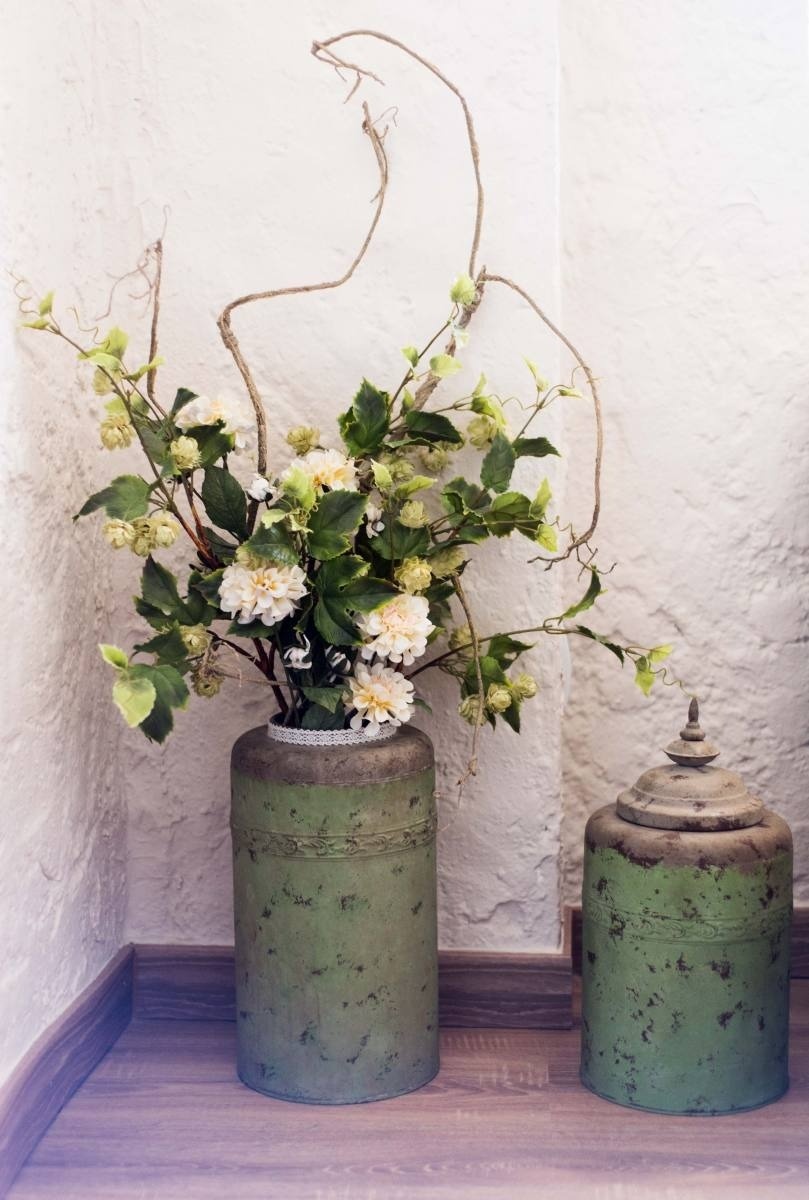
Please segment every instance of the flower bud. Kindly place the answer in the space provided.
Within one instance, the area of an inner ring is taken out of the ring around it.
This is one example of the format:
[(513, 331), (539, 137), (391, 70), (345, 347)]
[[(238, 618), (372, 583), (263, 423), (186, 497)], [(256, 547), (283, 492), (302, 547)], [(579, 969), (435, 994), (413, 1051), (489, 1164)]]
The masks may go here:
[(320, 438), (320, 430), (316, 427), (302, 425), (293, 428), (286, 434), (286, 442), (299, 456), (303, 456), (318, 445)]
[(412, 529), (417, 529), (422, 527), (429, 523), (429, 517), (422, 501), (412, 500), (406, 502), (402, 507), (398, 517), (400, 523), (406, 527)]
[(147, 517), (141, 517), (132, 522), (132, 537), (129, 543), (130, 547), (135, 554), (141, 557), (147, 557), (155, 546), (154, 534), (151, 519)]
[(131, 544), (134, 536), (134, 530), (133, 525), (126, 521), (119, 519), (111, 519), (106, 521), (102, 529), (103, 535), (113, 549), (120, 549)]
[(190, 656), (195, 657), (204, 653), (211, 641), (211, 634), (200, 624), (192, 626), (180, 626), (179, 631), (183, 642)]
[(494, 683), (489, 686), (486, 696), (486, 706), (492, 713), (501, 713), (508, 709), (512, 703), (512, 696), (511, 692), (506, 684)]
[(537, 694), (538, 686), (536, 679), (527, 672), (520, 672), (512, 682), (512, 692), (517, 698), (521, 700), (533, 698)]
[(478, 449), (483, 449), (489, 445), (497, 432), (497, 423), (493, 418), (486, 415), (478, 415), (471, 420), (467, 428), (467, 438), (471, 445)]
[(464, 624), (453, 629), (448, 640), (450, 649), (456, 650), (462, 647), (471, 648), (472, 637), (470, 628), (468, 624)]
[(207, 698), (211, 698), (217, 694), (221, 688), (222, 684), (222, 678), (211, 670), (199, 668), (191, 673), (191, 683), (193, 691), (199, 696)]
[(408, 593), (413, 594), (421, 592), (430, 586), (432, 574), (429, 564), (425, 560), (415, 557), (404, 558), (401, 566), (397, 568), (394, 574), (396, 580)]
[(403, 458), (395, 458), (390, 463), (386, 464), (389, 468), (392, 479), (395, 483), (400, 483), (405, 482), (411, 479), (415, 473), (415, 469), (412, 463)]
[(454, 573), (462, 566), (466, 559), (462, 548), (457, 546), (444, 549), (439, 551), (429, 559), (429, 564), (434, 576), (438, 578), (444, 578)]
[(481, 723), (482, 709), (480, 698), (477, 694), (473, 694), (466, 697), (459, 706), (458, 712), (462, 719), (471, 725), (475, 725)]
[(191, 471), (200, 466), (201, 460), (199, 445), (194, 437), (183, 435), (170, 443), (170, 452), (175, 465), (180, 471)]
[(443, 446), (437, 445), (420, 448), (420, 458), (425, 468), (429, 471), (437, 474), (445, 468), (449, 459), (449, 453)]
[(149, 519), (151, 525), (154, 547), (167, 548), (173, 544), (179, 533), (179, 526), (175, 520), (166, 513), (159, 513)]
[(102, 444), (106, 449), (111, 450), (128, 447), (132, 442), (134, 435), (134, 429), (127, 415), (108, 415), (101, 423), (100, 430), (100, 436)]

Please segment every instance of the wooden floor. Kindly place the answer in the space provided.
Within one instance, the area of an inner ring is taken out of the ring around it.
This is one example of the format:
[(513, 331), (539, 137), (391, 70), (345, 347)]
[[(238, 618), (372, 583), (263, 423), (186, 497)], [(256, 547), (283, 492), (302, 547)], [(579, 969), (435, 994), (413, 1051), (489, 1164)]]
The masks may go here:
[(239, 1084), (233, 1068), (235, 1026), (227, 1022), (135, 1021), (56, 1120), (12, 1188), (8, 1200), (325, 1200), (584, 1200), (688, 1200), (809, 1197), (809, 980), (794, 984), (792, 1086), (785, 1099), (763, 1110), (721, 1118), (667, 1118), (623, 1109), (597, 1099), (578, 1085), (578, 1031), (444, 1031), (441, 1073), (434, 1082), (416, 1094), (381, 1103), (345, 1108), (300, 1106), (266, 1099)]

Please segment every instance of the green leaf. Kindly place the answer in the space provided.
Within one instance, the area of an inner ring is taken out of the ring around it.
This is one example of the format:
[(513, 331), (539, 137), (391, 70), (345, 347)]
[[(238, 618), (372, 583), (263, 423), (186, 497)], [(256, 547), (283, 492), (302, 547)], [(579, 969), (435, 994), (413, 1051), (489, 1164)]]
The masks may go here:
[(128, 335), (118, 327), (112, 327), (103, 342), (89, 350), (80, 352), (79, 358), (89, 360), (110, 370), (118, 372), (122, 370), (122, 360), (128, 344)]
[(548, 479), (544, 478), (538, 490), (531, 507), (532, 516), (544, 517), (547, 506), (552, 496), (551, 488)]
[(140, 722), (140, 727), (149, 739), (162, 743), (173, 727), (173, 708), (183, 709), (187, 706), (189, 695), (187, 687), (179, 671), (173, 666), (168, 664), (152, 665), (139, 665), (130, 669), (132, 676), (149, 682), (155, 691), (156, 697), (153, 708), (145, 719)]
[(277, 632), (277, 628), (265, 625), (259, 620), (243, 623), (233, 620), (226, 631), (226, 637), (243, 637), (251, 640), (264, 638), (272, 640)]
[(188, 658), (188, 652), (179, 630), (175, 628), (159, 634), (148, 641), (134, 646), (137, 651), (154, 654), (164, 663), (168, 663), (174, 665), (184, 663)]
[(277, 523), (268, 527), (260, 525), (253, 534), (244, 544), (246, 548), (261, 557), (273, 562), (288, 565), (299, 565), (300, 555), (288, 531), (283, 525)]
[(205, 470), (201, 496), (208, 515), (213, 524), (242, 540), (247, 535), (247, 502), (243, 489), (230, 472), (221, 467), (209, 466)]
[(646, 697), (649, 695), (655, 682), (655, 673), (651, 670), (649, 662), (646, 657), (642, 657), (636, 660), (636, 671), (634, 681)]
[(224, 568), (220, 568), (203, 576), (196, 572), (189, 575), (189, 590), (199, 593), (212, 608), (219, 609), (219, 589), (224, 572)]
[(569, 619), (592, 607), (596, 599), (599, 595), (602, 589), (598, 571), (593, 568), (589, 568), (590, 572), (590, 581), (586, 592), (582, 599), (576, 604), (572, 606), (563, 613), (560, 620)]
[(454, 302), (468, 308), (473, 303), (476, 297), (476, 290), (474, 282), (468, 274), (460, 274), (453, 284), (450, 291), (450, 299)]
[(549, 386), (548, 380), (541, 376), (539, 368), (536, 363), (525, 357), (524, 360), (534, 379), (538, 391), (543, 392), (547, 390)]
[(192, 400), (196, 398), (197, 394), (190, 390), (185, 388), (178, 388), (175, 399), (169, 416), (174, 417)]
[(510, 706), (502, 712), (497, 715), (519, 735), (521, 722), (520, 717), (520, 703), (518, 699), (514, 697)]
[(440, 379), (448, 378), (458, 373), (462, 368), (462, 363), (452, 356), (445, 354), (439, 354), (429, 359), (429, 364), (431, 372)]
[(317, 500), (317, 493), (310, 474), (304, 471), (301, 467), (294, 466), (289, 468), (282, 485), (284, 494), (290, 497), (295, 507), (300, 507), (307, 513), (314, 507)]
[(405, 425), (413, 441), (429, 444), (436, 442), (445, 442), (456, 445), (461, 444), (463, 440), (461, 435), (449, 419), (441, 414), (426, 412), (419, 410), (412, 410), (405, 415)]
[(149, 679), (122, 672), (114, 681), (112, 693), (114, 701), (129, 727), (135, 727), (141, 724), (151, 713), (156, 702), (157, 694), (155, 686)]
[(368, 612), (380, 606), (397, 593), (397, 589), (387, 581), (368, 576), (369, 564), (357, 556), (348, 555), (323, 563), (315, 578), (318, 599), (314, 612), (315, 626), (330, 645), (353, 645), (361, 643), (351, 614), (357, 612)]
[(220, 421), (214, 425), (208, 426), (196, 426), (183, 430), (183, 436), (189, 436), (195, 439), (199, 447), (201, 466), (206, 467), (233, 451), (235, 441), (235, 434), (224, 432), (224, 424)]
[(619, 661), (623, 664), (625, 660), (625, 653), (623, 648), (619, 645), (611, 641), (606, 637), (583, 625), (575, 625), (575, 631), (579, 634), (604, 646), (619, 659)]
[(155, 371), (159, 366), (164, 365), (165, 361), (163, 357), (158, 355), (154, 359), (138, 368), (135, 372), (125, 374), (126, 379), (132, 382), (138, 382), (140, 379), (151, 371)]
[(393, 479), (389, 468), (384, 464), (372, 459), (371, 465), (375, 486), (381, 491), (388, 491), (393, 485)]
[(165, 628), (173, 620), (159, 609), (146, 603), (141, 597), (135, 596), (133, 601), (136, 612), (141, 616), (154, 628), (159, 630)]
[(310, 516), (308, 540), (309, 553), (321, 562), (333, 558), (349, 549), (351, 542), (350, 536), (358, 527), (365, 511), (367, 498), (359, 492), (340, 490), (324, 494)]
[(307, 699), (334, 714), (342, 704), (343, 687), (308, 687), (304, 686), (301, 690)]
[(430, 477), (415, 475), (410, 479), (403, 482), (396, 487), (395, 492), (396, 499), (406, 499), (419, 491), (430, 487), (435, 483), (435, 479)]
[(418, 349), (414, 346), (410, 345), (402, 348), (402, 353), (413, 369), (417, 366), (420, 357)]
[(537, 530), (536, 535), (536, 541), (544, 548), (554, 554), (558, 548), (558, 542), (556, 530), (553, 525), (542, 523)]
[(38, 330), (43, 330), (49, 328), (50, 324), (50, 319), (47, 317), (39, 317), (28, 321), (22, 322), (20, 327)]
[(504, 669), (511, 666), (521, 654), (532, 648), (532, 644), (521, 642), (508, 635), (500, 634), (491, 638), (486, 645), (486, 652), (488, 656), (494, 658), (500, 665)]
[(110, 644), (99, 644), (99, 650), (104, 661), (117, 669), (122, 670), (127, 668), (129, 663), (128, 657), (122, 650), (115, 646)]
[(504, 492), (509, 484), (516, 460), (515, 450), (508, 438), (499, 430), (495, 435), (482, 463), (481, 470), (481, 481), (484, 486), (498, 493)]
[(213, 529), (207, 526), (203, 526), (203, 530), (208, 544), (215, 555), (223, 562), (227, 564), (232, 562), (238, 547), (234, 544), (229, 542), (223, 538)]
[(331, 730), (338, 730), (344, 728), (345, 720), (344, 710), (333, 713), (317, 704), (313, 704), (304, 712), (301, 722), (302, 727), (306, 729)]
[(489, 510), (483, 514), (488, 528), (497, 537), (507, 536), (516, 529), (533, 539), (537, 526), (537, 521), (531, 517), (531, 502), (524, 494), (516, 492), (506, 492), (495, 497)]
[(103, 507), (109, 517), (129, 521), (144, 515), (148, 509), (148, 501), (151, 489), (149, 484), (139, 476), (125, 475), (116, 478), (105, 488), (89, 497), (85, 503), (73, 519), (75, 520)]
[(343, 440), (354, 457), (374, 455), (380, 448), (389, 428), (389, 395), (376, 388), (364, 378), (349, 410), (338, 418), (338, 422)]
[(52, 311), (54, 295), (54, 291), (50, 290), (42, 299), (38, 307), (38, 310), (41, 317), (48, 316)]
[(179, 595), (175, 576), (150, 556), (146, 560), (142, 574), (141, 588), (143, 600), (150, 606), (187, 624), (188, 614), (184, 604)]
[(429, 544), (429, 535), (425, 527), (412, 529), (403, 525), (396, 519), (387, 520), (384, 531), (373, 537), (369, 543), (374, 553), (387, 561), (400, 560), (409, 557), (419, 557), (424, 554)]
[(664, 661), (670, 656), (674, 649), (673, 644), (666, 644), (654, 647), (649, 652), (647, 656), (650, 664), (655, 665)]
[(560, 456), (558, 451), (545, 437), (536, 437), (530, 438), (518, 437), (513, 444), (514, 451), (517, 457), (544, 457), (550, 455)]

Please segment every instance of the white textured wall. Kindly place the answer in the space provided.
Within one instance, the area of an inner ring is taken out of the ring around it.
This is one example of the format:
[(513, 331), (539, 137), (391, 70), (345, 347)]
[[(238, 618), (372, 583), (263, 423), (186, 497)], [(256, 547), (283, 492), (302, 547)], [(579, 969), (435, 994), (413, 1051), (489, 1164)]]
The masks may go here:
[[(124, 799), (116, 758), (121, 728), (106, 696), (109, 679), (94, 646), (111, 621), (110, 560), (98, 542), (81, 536), (69, 520), (94, 482), (87, 454), (92, 434), (72, 352), (43, 343), (44, 333), (18, 334), (16, 303), (7, 285), (0, 290), (0, 357), (3, 385), (0, 395), (0, 526), (3, 531), (4, 638), (0, 725), (0, 1081), (34, 1040), (122, 945), (125, 902)], [(97, 178), (97, 156), (109, 133), (98, 116), (97, 80), (86, 50), (94, 35), (86, 5), (42, 4), (35, 22), (26, 6), (14, 6), (4, 14), (0, 67), (0, 257), (4, 268), (23, 270), (43, 289), (54, 286), (61, 294), (103, 272), (109, 251), (103, 231), (114, 220), (108, 194)]]
[[(613, 604), (623, 636), (678, 642), (676, 665), (702, 695), (705, 725), (724, 748), (720, 763), (741, 770), (751, 785), (792, 824), (796, 840), (797, 896), (809, 901), (809, 811), (807, 807), (809, 683), (806, 660), (809, 528), (809, 471), (806, 460), (809, 370), (809, 77), (806, 0), (688, 0), (666, 5), (577, 0), (561, 6), (564, 314), (602, 377), (609, 424), (604, 513), (599, 540), (605, 560), (619, 559)], [(575, 689), (565, 725), (565, 835), (568, 893), (574, 897), (585, 815), (662, 757), (658, 750), (678, 731), (686, 706), (676, 693), (661, 694), (651, 704), (616, 689), (614, 664), (583, 649), (575, 654)]]

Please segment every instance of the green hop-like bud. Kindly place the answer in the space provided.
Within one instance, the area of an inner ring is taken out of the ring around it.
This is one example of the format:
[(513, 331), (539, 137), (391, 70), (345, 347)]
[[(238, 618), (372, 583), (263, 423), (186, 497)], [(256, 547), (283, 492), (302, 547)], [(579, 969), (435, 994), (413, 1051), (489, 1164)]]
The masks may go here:
[(216, 695), (222, 687), (222, 677), (210, 669), (202, 669), (201, 667), (191, 673), (191, 682), (193, 691), (199, 696), (206, 698), (210, 698)]
[(405, 591), (411, 594), (422, 592), (430, 586), (432, 574), (429, 564), (425, 560), (415, 557), (405, 558), (401, 566), (397, 568), (394, 574), (396, 581), (403, 587)]
[(484, 449), (492, 442), (498, 430), (497, 422), (492, 417), (485, 415), (478, 415), (471, 420), (467, 428), (467, 438), (471, 445), (478, 449)]
[(538, 689), (538, 684), (535, 678), (527, 672), (520, 672), (514, 679), (511, 684), (513, 694), (519, 699), (522, 700), (533, 698), (537, 693)]
[(135, 520), (132, 524), (133, 533), (129, 545), (133, 552), (140, 557), (147, 557), (155, 547), (156, 543), (151, 518), (143, 517)]
[(102, 444), (106, 449), (111, 450), (128, 447), (132, 442), (134, 435), (134, 429), (127, 415), (123, 414), (114, 414), (107, 416), (100, 424), (100, 436)]
[(201, 465), (201, 458), (199, 445), (195, 438), (184, 435), (171, 442), (170, 451), (173, 462), (179, 471), (192, 471)]
[(463, 624), (453, 629), (449, 636), (448, 642), (450, 649), (457, 650), (462, 647), (471, 649), (472, 636), (469, 624)]
[(207, 649), (211, 641), (211, 635), (201, 624), (191, 626), (180, 626), (179, 631), (184, 645), (190, 656), (195, 657), (202, 655)]
[(415, 469), (412, 463), (403, 458), (394, 458), (388, 465), (392, 479), (394, 483), (401, 483), (409, 480), (415, 475)]
[(169, 547), (175, 542), (180, 530), (178, 523), (166, 513), (159, 513), (149, 519), (152, 531), (153, 543), (155, 547), (165, 548)]
[(131, 545), (135, 532), (132, 523), (119, 519), (111, 519), (106, 521), (102, 529), (103, 536), (113, 549), (120, 549)]
[(494, 683), (489, 686), (486, 696), (486, 706), (492, 713), (502, 713), (508, 709), (512, 703), (512, 695), (508, 686), (501, 683)]
[(437, 445), (420, 448), (420, 457), (422, 462), (426, 469), (435, 474), (440, 473), (446, 466), (449, 460), (449, 453), (443, 446)]
[(462, 548), (456, 546), (441, 550), (431, 557), (429, 562), (433, 575), (438, 578), (444, 578), (456, 572), (466, 560)]
[(286, 442), (299, 456), (303, 456), (318, 445), (320, 438), (320, 430), (316, 427), (302, 425), (293, 428), (286, 434)]
[(411, 500), (406, 502), (401, 508), (398, 518), (399, 522), (406, 527), (412, 529), (418, 529), (428, 524), (430, 519), (423, 502), (415, 500)]
[(481, 723), (482, 713), (482, 709), (480, 697), (475, 693), (466, 697), (459, 706), (458, 712), (464, 721), (471, 725), (476, 725)]

